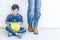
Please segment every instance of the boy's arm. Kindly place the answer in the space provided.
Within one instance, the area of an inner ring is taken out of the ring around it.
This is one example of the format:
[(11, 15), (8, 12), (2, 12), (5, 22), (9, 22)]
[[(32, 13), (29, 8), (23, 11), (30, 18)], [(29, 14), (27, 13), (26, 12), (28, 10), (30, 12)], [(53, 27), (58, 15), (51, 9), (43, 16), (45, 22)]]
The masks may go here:
[(23, 22), (22, 22), (17, 22), (20, 23), (22, 26)]
[(11, 22), (4, 22), (7, 24), (11, 24)]
[(23, 17), (21, 15), (18, 19), (18, 23), (23, 24)]
[(10, 19), (10, 15), (8, 15), (5, 21), (6, 24), (11, 24)]

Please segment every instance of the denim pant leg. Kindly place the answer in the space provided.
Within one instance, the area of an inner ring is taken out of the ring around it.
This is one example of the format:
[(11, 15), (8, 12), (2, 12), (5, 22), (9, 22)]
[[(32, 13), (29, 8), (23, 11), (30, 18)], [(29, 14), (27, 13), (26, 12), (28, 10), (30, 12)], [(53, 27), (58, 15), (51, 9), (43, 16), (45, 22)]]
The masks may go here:
[(35, 0), (35, 9), (34, 20), (34, 27), (37, 28), (39, 19), (41, 15), (41, 0)]
[(11, 29), (10, 26), (7, 26), (6, 29), (9, 33), (12, 33), (12, 35), (16, 35), (16, 32)]
[(28, 11), (27, 15), (28, 23), (29, 26), (32, 26), (33, 18), (34, 18), (34, 14), (35, 4), (35, 0), (28, 0)]
[(23, 27), (21, 27), (20, 31), (17, 33), (22, 33), (22, 34), (26, 32), (26, 29)]

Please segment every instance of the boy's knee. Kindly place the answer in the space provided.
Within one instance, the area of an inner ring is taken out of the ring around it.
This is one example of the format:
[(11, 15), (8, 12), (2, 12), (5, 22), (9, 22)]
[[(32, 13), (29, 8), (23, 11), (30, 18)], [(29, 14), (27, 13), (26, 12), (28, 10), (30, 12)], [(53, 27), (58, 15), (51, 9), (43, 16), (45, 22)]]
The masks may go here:
[(6, 30), (8, 31), (9, 27), (10, 26), (6, 26)]
[(21, 28), (20, 33), (25, 33), (26, 31), (26, 29), (22, 27)]

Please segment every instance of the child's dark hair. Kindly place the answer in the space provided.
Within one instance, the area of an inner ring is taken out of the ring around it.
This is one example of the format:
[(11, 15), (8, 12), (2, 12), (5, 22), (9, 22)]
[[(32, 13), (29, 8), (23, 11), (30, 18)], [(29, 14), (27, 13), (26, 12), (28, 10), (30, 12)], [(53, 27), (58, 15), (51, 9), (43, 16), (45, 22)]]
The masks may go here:
[(19, 11), (19, 6), (16, 4), (15, 3), (12, 7), (12, 10), (18, 9)]

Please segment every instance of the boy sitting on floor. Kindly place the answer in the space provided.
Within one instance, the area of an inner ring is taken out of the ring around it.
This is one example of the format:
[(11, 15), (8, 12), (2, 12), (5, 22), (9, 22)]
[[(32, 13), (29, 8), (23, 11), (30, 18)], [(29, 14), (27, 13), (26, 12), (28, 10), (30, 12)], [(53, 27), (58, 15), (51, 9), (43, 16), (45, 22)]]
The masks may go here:
[[(6, 23), (8, 26), (7, 25), (6, 29), (9, 33), (8, 32), (8, 37), (13, 36), (18, 36), (20, 38), (21, 35), (19, 34), (22, 33), (26, 32), (26, 29), (21, 27), (20, 28), (19, 26), (20, 30), (16, 32), (17, 31), (15, 31), (11, 28), (11, 24), (15, 22), (15, 23), (19, 23), (22, 24), (23, 23), (23, 19), (22, 14), (21, 16), (18, 12), (19, 10), (19, 6), (16, 4), (14, 4), (11, 9), (12, 9), (11, 12), (12, 10), (12, 14), (9, 14), (6, 19)], [(23, 30), (23, 31), (22, 32), (22, 30)]]

